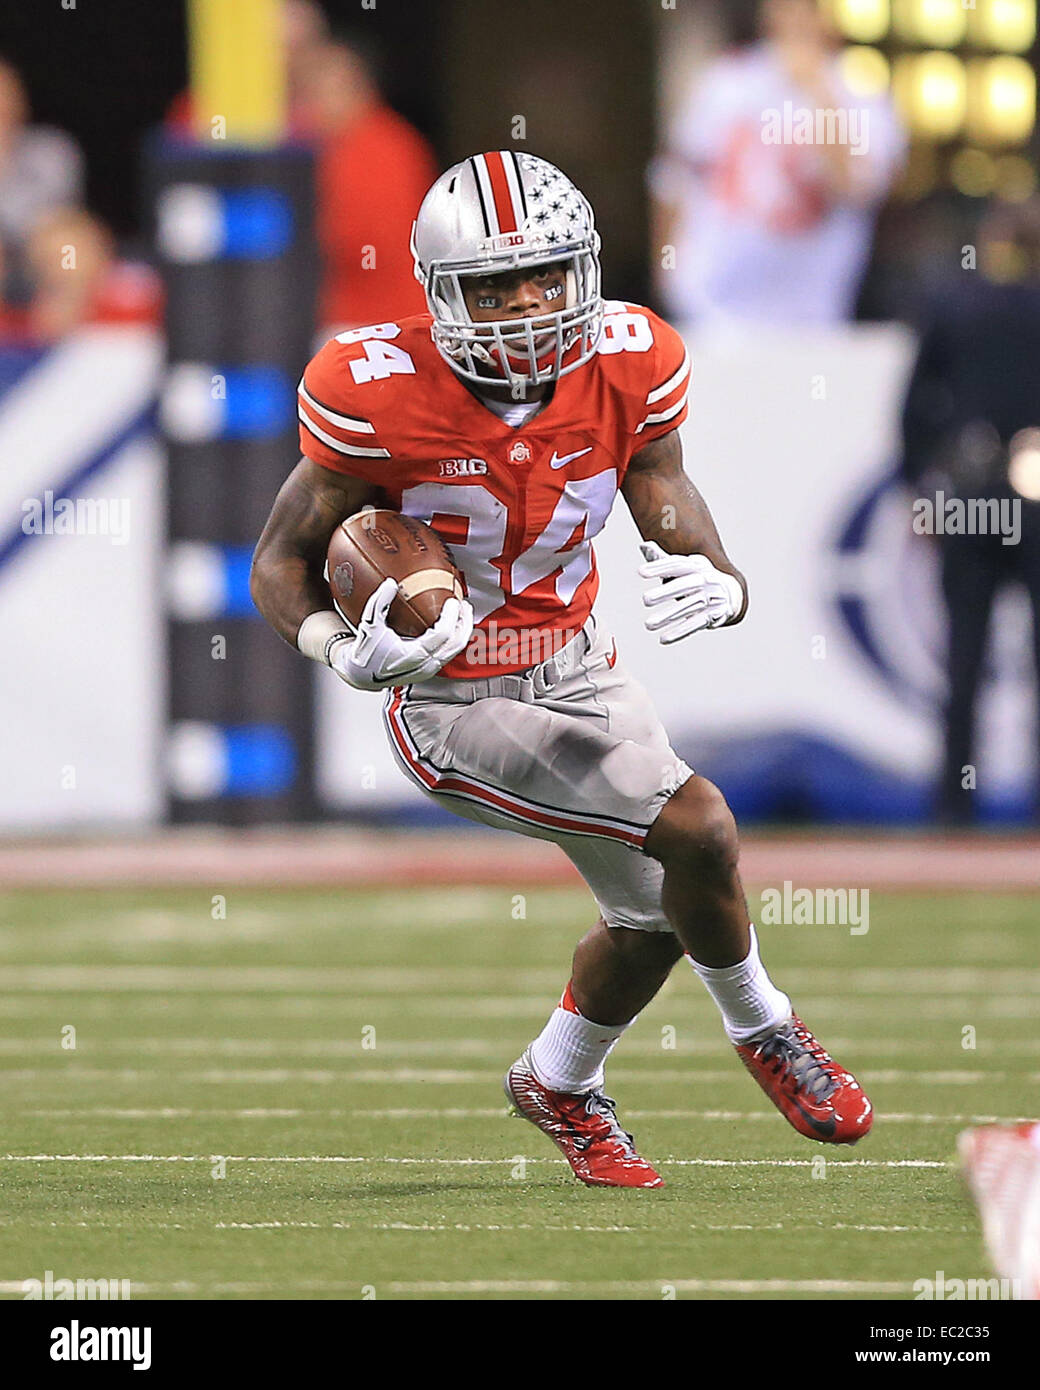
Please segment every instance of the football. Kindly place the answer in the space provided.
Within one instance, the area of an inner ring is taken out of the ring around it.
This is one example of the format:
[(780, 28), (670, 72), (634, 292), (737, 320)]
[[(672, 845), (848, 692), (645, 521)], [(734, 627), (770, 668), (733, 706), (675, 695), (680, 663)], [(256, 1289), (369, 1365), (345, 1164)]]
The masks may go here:
[(388, 613), (388, 623), (401, 637), (420, 637), (437, 619), (448, 597), (464, 597), (463, 579), (445, 543), (432, 528), (419, 520), (388, 509), (367, 508), (342, 521), (333, 534), (328, 547), (328, 583), (336, 605), (354, 628), (358, 625), (367, 600), (383, 580), (390, 577), (398, 582), (398, 593)]

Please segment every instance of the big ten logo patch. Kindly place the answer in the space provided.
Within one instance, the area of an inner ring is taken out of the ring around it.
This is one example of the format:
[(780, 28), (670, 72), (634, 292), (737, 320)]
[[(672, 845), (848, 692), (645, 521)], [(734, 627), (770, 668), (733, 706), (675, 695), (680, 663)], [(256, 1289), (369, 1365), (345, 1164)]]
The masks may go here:
[(486, 460), (479, 458), (449, 458), (438, 460), (438, 469), (440, 477), (466, 477), (486, 475), (488, 471), (488, 466)]

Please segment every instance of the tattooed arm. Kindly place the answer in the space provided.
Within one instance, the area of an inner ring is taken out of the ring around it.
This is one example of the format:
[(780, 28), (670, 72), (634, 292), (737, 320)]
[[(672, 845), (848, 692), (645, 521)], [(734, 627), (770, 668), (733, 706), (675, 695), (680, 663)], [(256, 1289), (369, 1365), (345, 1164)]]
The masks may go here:
[(303, 457), (281, 488), (253, 556), (250, 580), (251, 594), (258, 610), (286, 642), (295, 647), (300, 626), (309, 615), (322, 610), (332, 611), (331, 597), (323, 573), (329, 541), (338, 523), (370, 502), (379, 506), (380, 492), (370, 483), (329, 470)]
[(683, 556), (702, 555), (718, 570), (735, 578), (743, 595), (743, 603), (725, 625), (731, 625), (742, 620), (748, 607), (747, 585), (744, 577), (728, 558), (707, 505), (683, 469), (682, 450), (678, 432), (673, 430), (648, 444), (631, 457), (621, 491), (639, 530), (646, 541), (655, 542), (666, 554)]

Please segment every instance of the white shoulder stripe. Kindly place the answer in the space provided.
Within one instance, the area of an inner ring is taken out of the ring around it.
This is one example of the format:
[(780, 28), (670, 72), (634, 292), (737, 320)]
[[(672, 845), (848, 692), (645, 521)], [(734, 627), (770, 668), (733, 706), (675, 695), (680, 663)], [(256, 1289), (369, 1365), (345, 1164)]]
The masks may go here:
[(660, 412), (649, 414), (637, 427), (635, 433), (641, 432), (646, 426), (661, 423), (673, 418), (680, 413), (687, 403), (688, 393), (684, 393), (679, 402)]
[(686, 351), (681, 365), (677, 372), (666, 382), (649, 393), (646, 399), (646, 404), (651, 404), (663, 398), (676, 388), (689, 373), (690, 369), (690, 360), (688, 351)]
[(301, 404), (298, 408), (298, 414), (301, 421), (314, 436), (332, 448), (341, 453), (352, 456), (357, 456), (387, 458), (391, 457), (389, 451), (384, 448), (369, 448), (345, 444), (319, 428), (314, 423), (306, 414)]
[(310, 395), (305, 386), (303, 377), (298, 386), (298, 392), (312, 410), (330, 423), (338, 427), (360, 433), (375, 434), (374, 426), (368, 421), (339, 414), (321, 405)]

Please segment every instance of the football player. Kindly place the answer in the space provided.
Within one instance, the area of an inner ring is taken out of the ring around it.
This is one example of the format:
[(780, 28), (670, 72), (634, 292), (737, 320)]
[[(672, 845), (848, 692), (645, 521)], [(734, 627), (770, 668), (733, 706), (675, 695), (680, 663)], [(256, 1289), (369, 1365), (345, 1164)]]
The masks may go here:
[[(609, 632), (592, 612), (598, 581), (592, 543), (620, 493), (642, 536), (647, 625), (664, 644), (741, 621), (747, 607), (747, 585), (724, 551), (709, 510), (683, 469), (679, 429), (685, 417), (691, 363), (680, 336), (646, 307), (601, 298), (598, 236), (589, 202), (560, 170), (532, 154), (496, 150), (468, 158), (444, 172), (424, 198), (413, 231), (413, 252), (430, 313), (338, 334), (308, 364), (298, 390), (302, 458), (281, 490), (255, 553), (251, 589), (257, 606), (282, 637), (359, 689), (385, 691), (385, 726), (401, 771), (436, 802), (465, 818), (558, 842), (587, 881), (602, 915), (575, 950), (571, 978), (542, 1032), (509, 1071), (504, 1085), (517, 1110), (556, 1142), (583, 1183), (657, 1188), (661, 1177), (638, 1153), (603, 1088), (606, 1057), (684, 954), (718, 1005), (727, 1035), (753, 1076), (800, 1134), (825, 1142), (854, 1143), (871, 1128), (871, 1105), (853, 1077), (829, 1057), (764, 968), (739, 877), (736, 824), (720, 791), (676, 756), (645, 692), (624, 667)], [(370, 504), (389, 506), (431, 524), (449, 545), (466, 579), (466, 599), (448, 599), (437, 622), (420, 638), (400, 638), (385, 621), (397, 587), (388, 579), (370, 596), (356, 634), (331, 607), (323, 569), (329, 538), (341, 520)]]

